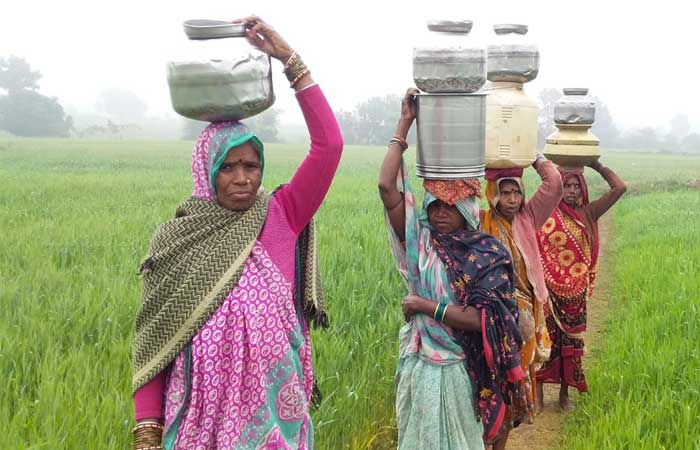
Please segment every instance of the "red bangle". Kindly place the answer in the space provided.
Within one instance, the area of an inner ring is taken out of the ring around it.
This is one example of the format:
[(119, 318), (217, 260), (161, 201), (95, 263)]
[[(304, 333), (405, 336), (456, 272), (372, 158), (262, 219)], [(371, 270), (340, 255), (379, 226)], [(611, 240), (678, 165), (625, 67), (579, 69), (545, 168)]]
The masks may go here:
[(308, 69), (303, 70), (298, 76), (291, 81), (290, 86), (290, 87), (294, 88), (299, 81), (305, 76), (311, 73), (310, 72)]
[(132, 433), (136, 433), (141, 430), (150, 429), (156, 429), (162, 432), (164, 430), (164, 426), (158, 423), (147, 422), (145, 423), (140, 423), (135, 426), (132, 431)]
[(395, 135), (390, 139), (390, 143), (397, 143), (401, 147), (402, 151), (404, 151), (408, 148), (408, 144), (407, 141), (399, 136)]

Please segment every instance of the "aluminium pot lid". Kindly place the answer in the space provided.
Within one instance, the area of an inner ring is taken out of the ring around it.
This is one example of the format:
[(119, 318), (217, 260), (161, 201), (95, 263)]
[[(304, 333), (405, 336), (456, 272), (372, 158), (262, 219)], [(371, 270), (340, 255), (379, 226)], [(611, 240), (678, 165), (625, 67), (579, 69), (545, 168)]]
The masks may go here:
[(245, 25), (223, 21), (215, 20), (188, 20), (183, 23), (184, 31), (189, 39), (194, 40), (198, 40), (215, 39), (245, 36)]
[(438, 32), (457, 33), (468, 34), (471, 30), (473, 25), (473, 21), (469, 20), (458, 21), (440, 20), (432, 20), (427, 22), (427, 26), (430, 31)]
[(528, 30), (528, 25), (524, 24), (497, 24), (493, 26), (494, 31), (497, 35), (512, 34), (516, 34), (523, 35), (527, 34)]
[(564, 95), (579, 95), (586, 96), (588, 92), (588, 88), (563, 88), (563, 91)]

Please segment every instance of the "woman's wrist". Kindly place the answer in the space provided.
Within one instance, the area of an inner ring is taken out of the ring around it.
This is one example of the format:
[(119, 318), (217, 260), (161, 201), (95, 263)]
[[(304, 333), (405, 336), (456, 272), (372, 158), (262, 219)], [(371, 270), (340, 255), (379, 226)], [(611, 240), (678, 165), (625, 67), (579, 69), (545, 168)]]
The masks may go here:
[(287, 51), (285, 51), (278, 55), (277, 59), (286, 67), (289, 60), (296, 52), (290, 49)]
[(137, 423), (132, 432), (134, 436), (133, 445), (134, 450), (162, 450), (162, 438), (164, 429), (162, 424), (158, 421), (154, 419), (143, 419)]
[(309, 73), (304, 76), (292, 87), (297, 94), (300, 91), (305, 89), (314, 84), (314, 81), (310, 74), (311, 73)]
[(435, 310), (437, 304), (433, 301), (421, 298), (419, 306), (420, 312), (424, 314), (428, 315), (432, 317)]
[(433, 319), (439, 322), (443, 322), (445, 318), (445, 316), (447, 312), (448, 304), (437, 302), (435, 308), (433, 312)]
[(309, 81), (310, 77), (310, 71), (301, 58), (299, 54), (292, 50), (289, 56), (285, 61), (284, 64), (283, 72), (290, 83), (290, 86), (297, 91), (309, 85), (313, 81)]
[(535, 159), (532, 164), (533, 168), (538, 169), (539, 165), (543, 162), (547, 160), (541, 153), (536, 153)]
[(137, 426), (138, 425), (145, 424), (157, 424), (162, 425), (163, 421), (159, 418), (144, 418), (136, 421)]
[(403, 138), (405, 140), (411, 127), (414, 119), (409, 119), (401, 118), (398, 122), (397, 126), (396, 126), (394, 135)]
[(406, 140), (400, 136), (399, 135), (395, 135), (389, 140), (389, 145), (396, 144), (401, 150), (403, 152), (408, 148), (408, 144)]

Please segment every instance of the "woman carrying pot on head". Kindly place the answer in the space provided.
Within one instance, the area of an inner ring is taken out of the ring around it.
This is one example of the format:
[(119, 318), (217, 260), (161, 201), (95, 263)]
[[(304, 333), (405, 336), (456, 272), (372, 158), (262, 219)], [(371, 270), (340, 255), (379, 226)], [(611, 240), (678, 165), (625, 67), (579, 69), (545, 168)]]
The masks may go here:
[(406, 136), (416, 116), (415, 89), (409, 89), (402, 101), (401, 116), (382, 165), (379, 181), (380, 196), (384, 204), (392, 249), (398, 269), (408, 286), (409, 294), (403, 299), (403, 310), (406, 321), (400, 332), (400, 356), (396, 375), (397, 387), (396, 410), (400, 450), (423, 449), (482, 449), (496, 437), (505, 425), (507, 405), (524, 393), (518, 391), (518, 381), (525, 377), (518, 360), (522, 340), (517, 323), (517, 304), (513, 295), (513, 267), (508, 251), (494, 238), (478, 231), (480, 186), (477, 180), (424, 181), (425, 193), (422, 209), (418, 209), (403, 164), (402, 152), (407, 148)]
[[(486, 192), (489, 209), (482, 211), (481, 230), (494, 236), (507, 248), (513, 260), (515, 283), (515, 296), (518, 302), (519, 316), (519, 324), (524, 341), (520, 354), (520, 363), (527, 377), (522, 382), (527, 400), (527, 404), (515, 404), (509, 412), (514, 420), (532, 423), (537, 410), (542, 407), (535, 405), (537, 398), (535, 386), (535, 366), (544, 360), (548, 340), (542, 305), (547, 301), (548, 293), (537, 243), (537, 232), (547, 220), (557, 206), (562, 197), (563, 191), (561, 177), (554, 164), (538, 154), (532, 165), (539, 175), (542, 182), (535, 194), (525, 202), (525, 189), (522, 177), (523, 169), (487, 169), (486, 174), (487, 183)], [(508, 435), (508, 430), (499, 439), (494, 449), (505, 448)]]
[(243, 19), (249, 42), (283, 64), (305, 118), (311, 139), (310, 150), (289, 183), (270, 195), (261, 188), (265, 160), (262, 143), (242, 122), (211, 123), (199, 136), (192, 157), (193, 196), (178, 206), (175, 217), (160, 227), (150, 243), (149, 256), (140, 269), (144, 282), (142, 304), (136, 320), (134, 362), (135, 449), (220, 449), (247, 448), (312, 449), (313, 431), (309, 410), (314, 385), (309, 324), (327, 325), (316, 261), (316, 243), (311, 219), (326, 195), (339, 162), (343, 145), (338, 123), (319, 86), (315, 84), (304, 63), (275, 30), (256, 16)]
[(588, 190), (582, 168), (560, 168), (564, 190), (563, 199), (538, 233), (538, 240), (547, 286), (549, 290), (549, 301), (545, 306), (546, 323), (551, 343), (550, 357), (537, 373), (537, 383), (555, 383), (560, 385), (559, 401), (561, 409), (568, 410), (572, 408), (568, 395), (568, 386), (573, 386), (580, 392), (587, 392), (587, 386), (582, 364), (584, 345), (583, 334), (586, 330), (586, 304), (592, 293), (596, 275), (599, 243), (597, 220), (617, 202), (626, 190), (625, 183), (610, 169), (596, 161), (589, 166), (601, 175), (611, 188), (595, 201), (589, 203)]

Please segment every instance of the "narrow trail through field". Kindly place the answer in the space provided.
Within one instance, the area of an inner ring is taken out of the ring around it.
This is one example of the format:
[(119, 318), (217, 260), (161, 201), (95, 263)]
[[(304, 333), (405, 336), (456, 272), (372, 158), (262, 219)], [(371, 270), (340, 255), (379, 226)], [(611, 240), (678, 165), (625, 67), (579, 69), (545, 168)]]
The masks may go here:
[[(559, 409), (558, 398), (559, 385), (547, 384), (544, 388), (544, 411), (535, 418), (535, 422), (531, 425), (523, 424), (512, 432), (506, 445), (507, 450), (554, 450), (559, 448), (560, 432), (566, 414)], [(608, 251), (608, 245), (612, 230), (612, 216), (610, 213), (600, 219), (599, 224), (600, 252), (599, 259), (599, 268), (594, 297), (588, 302), (587, 332), (585, 337), (586, 351), (584, 358), (584, 367), (588, 366), (595, 355), (591, 354), (591, 350), (597, 347), (601, 332), (601, 326), (608, 310), (610, 290), (611, 266)], [(570, 388), (568, 393), (575, 404), (579, 396), (574, 390)]]

